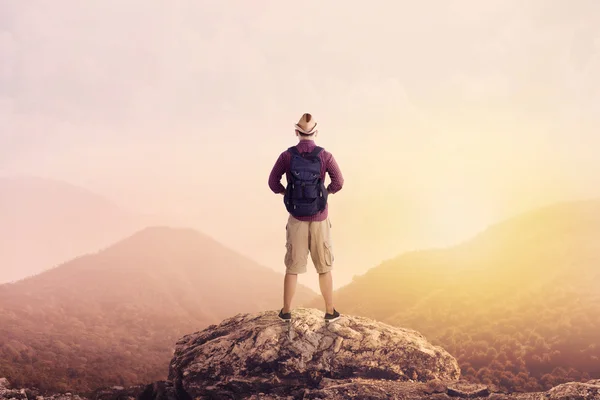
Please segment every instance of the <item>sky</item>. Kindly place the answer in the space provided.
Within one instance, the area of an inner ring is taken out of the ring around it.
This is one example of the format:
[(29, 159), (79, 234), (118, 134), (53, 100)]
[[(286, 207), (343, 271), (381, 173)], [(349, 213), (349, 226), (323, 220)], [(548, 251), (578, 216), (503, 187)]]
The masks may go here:
[[(176, 1), (106, 0), (101, 2), (0, 0), (0, 176), (32, 175), (64, 180), (108, 197), (121, 206), (137, 212), (159, 214), (175, 224), (195, 227), (275, 270), (283, 270), (286, 213), (280, 197), (269, 192), (266, 179), (279, 153), (296, 142), (292, 126), (305, 111), (313, 114), (320, 126), (317, 143), (333, 153), (345, 176), (345, 187), (330, 200), (336, 263), (336, 288), (387, 258), (414, 248), (449, 245), (464, 240), (496, 221), (552, 202), (600, 196), (600, 129), (600, 2), (593, 0), (564, 1), (470, 0), (444, 1), (304, 1)], [(301, 282), (318, 289), (314, 275), (300, 277)]]

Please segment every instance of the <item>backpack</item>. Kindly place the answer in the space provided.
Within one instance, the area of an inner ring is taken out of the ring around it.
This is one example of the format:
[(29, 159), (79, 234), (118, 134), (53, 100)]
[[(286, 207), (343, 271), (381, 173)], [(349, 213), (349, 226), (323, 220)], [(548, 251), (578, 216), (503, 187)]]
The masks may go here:
[(328, 194), (324, 182), (321, 178), (321, 160), (319, 155), (323, 148), (316, 146), (312, 152), (308, 153), (300, 153), (295, 146), (288, 149), (291, 154), (289, 179), (284, 197), (284, 201), (286, 208), (291, 215), (297, 217), (301, 217), (314, 215), (326, 208)]

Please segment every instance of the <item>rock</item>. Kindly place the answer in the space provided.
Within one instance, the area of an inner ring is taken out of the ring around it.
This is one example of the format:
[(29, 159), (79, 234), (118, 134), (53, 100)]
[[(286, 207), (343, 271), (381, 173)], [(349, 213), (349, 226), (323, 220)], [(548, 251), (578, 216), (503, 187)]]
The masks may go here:
[(174, 386), (172, 382), (168, 381), (160, 381), (146, 386), (143, 392), (139, 394), (138, 400), (178, 400), (179, 398), (177, 394)]
[(589, 381), (584, 383), (580, 382), (572, 382), (561, 384), (552, 388), (547, 392), (549, 396), (548, 399), (555, 400), (568, 400), (591, 399), (600, 399), (600, 378), (595, 380)]
[(5, 399), (16, 400), (27, 400), (27, 396), (24, 389), (12, 389), (9, 381), (5, 378), (0, 378), (0, 399), (5, 400)]
[(483, 396), (487, 396), (491, 393), (489, 389), (486, 385), (464, 382), (456, 382), (448, 385), (447, 390), (447, 394), (452, 397), (471, 398), (479, 397)]
[(107, 388), (101, 388), (94, 391), (90, 396), (90, 400), (135, 400), (141, 392), (142, 392), (146, 389), (147, 385), (138, 385), (127, 388), (119, 387), (120, 386), (115, 386)]
[(105, 388), (97, 390), (91, 395), (91, 400), (178, 400), (173, 384), (169, 381), (159, 381), (154, 383), (146, 385), (138, 385), (125, 388), (116, 386), (111, 388)]
[[(300, 308), (292, 311), (292, 320), (289, 324), (279, 320), (275, 311), (270, 311), (252, 314), (239, 314), (205, 330), (184, 337), (177, 342), (175, 353), (170, 366), (169, 379), (193, 398), (201, 396), (221, 396), (264, 392), (271, 395), (299, 396), (306, 389), (318, 389), (323, 379), (327, 377), (329, 386), (336, 386), (331, 380), (338, 381), (354, 378), (362, 378), (370, 382), (387, 381), (425, 382), (435, 379), (447, 381), (457, 380), (461, 374), (457, 361), (441, 347), (432, 345), (418, 331), (395, 327), (366, 318), (354, 316), (344, 316), (339, 320), (329, 324), (324, 323), (322, 310)], [(369, 391), (376, 391), (369, 382)], [(322, 390), (331, 390), (322, 386)]]
[(423, 389), (425, 394), (442, 393), (446, 393), (447, 391), (448, 386), (442, 381), (438, 379), (437, 379), (429, 381), (426, 385), (425, 384)]
[(86, 400), (86, 398), (76, 395), (69, 393), (65, 393), (67, 394), (60, 394), (54, 395), (47, 397), (43, 397), (44, 400)]

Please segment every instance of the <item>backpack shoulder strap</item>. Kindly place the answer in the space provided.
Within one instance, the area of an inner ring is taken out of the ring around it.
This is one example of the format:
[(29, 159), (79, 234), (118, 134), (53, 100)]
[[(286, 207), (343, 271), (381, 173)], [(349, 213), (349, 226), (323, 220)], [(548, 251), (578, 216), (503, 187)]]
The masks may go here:
[(295, 147), (297, 146), (293, 146), (288, 148), (288, 152), (289, 152), (296, 155), (300, 155), (300, 154), (297, 148)]
[(322, 147), (316, 146), (312, 151), (310, 154), (312, 156), (318, 156), (322, 150), (325, 150)]

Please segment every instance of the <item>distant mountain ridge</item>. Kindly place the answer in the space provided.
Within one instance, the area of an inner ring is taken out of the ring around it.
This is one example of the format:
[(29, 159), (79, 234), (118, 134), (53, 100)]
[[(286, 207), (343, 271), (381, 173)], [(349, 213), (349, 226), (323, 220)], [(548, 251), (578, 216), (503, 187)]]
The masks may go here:
[[(559, 383), (589, 378), (600, 378), (600, 293), (598, 286), (600, 275), (600, 199), (557, 204), (522, 214), (493, 226), (471, 239), (455, 247), (405, 253), (370, 270), (336, 292), (335, 301), (339, 311), (372, 318), (423, 332), (434, 344), (442, 346), (458, 359), (463, 375), (480, 382), (492, 382), (507, 390), (535, 391), (546, 390)], [(304, 304), (308, 307), (317, 306), (317, 301)]]
[(137, 214), (123, 209), (98, 194), (68, 183), (51, 179), (32, 177), (0, 177), (0, 252), (0, 283), (14, 281), (40, 272), (72, 258), (106, 247), (150, 224), (158, 222), (156, 218)]
[[(103, 386), (132, 384), (165, 378), (174, 343), (182, 334), (216, 323), (231, 314), (279, 308), (282, 298), (283, 275), (262, 266), (222, 245), (208, 236), (191, 229), (160, 227), (146, 228), (95, 254), (85, 255), (18, 282), (0, 285), (0, 374), (16, 384), (56, 390), (71, 388), (82, 390)], [(299, 301), (308, 301), (317, 295), (309, 289), (299, 284), (296, 296)]]

